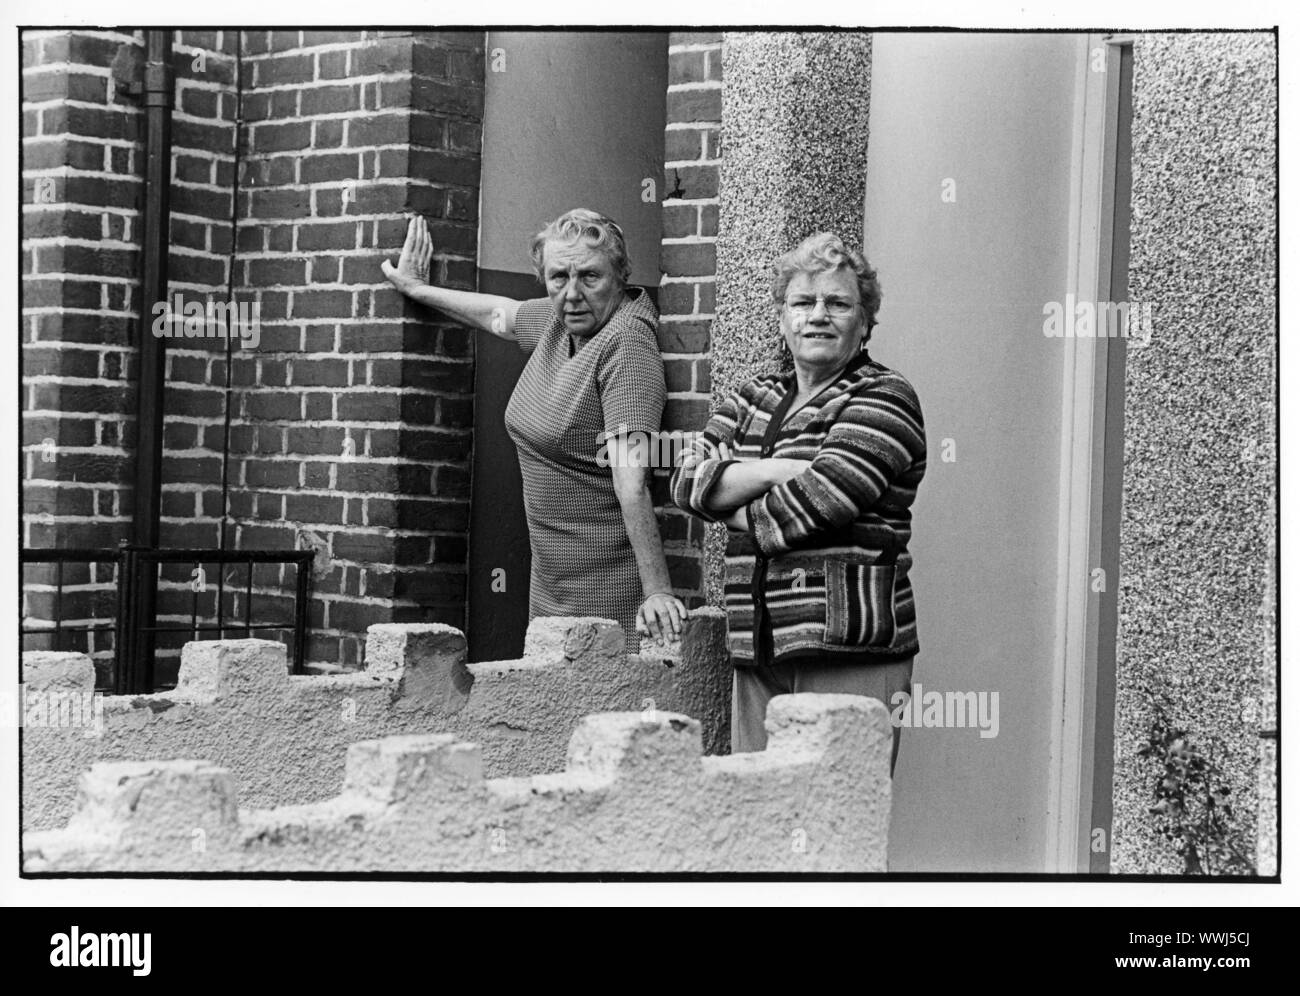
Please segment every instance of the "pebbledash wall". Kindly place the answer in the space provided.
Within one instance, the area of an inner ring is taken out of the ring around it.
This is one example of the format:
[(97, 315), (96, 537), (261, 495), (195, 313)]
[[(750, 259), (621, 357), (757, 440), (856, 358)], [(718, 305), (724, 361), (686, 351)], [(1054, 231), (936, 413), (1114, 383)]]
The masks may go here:
[(1150, 735), (1156, 702), (1162, 702), (1193, 745), (1215, 761), (1234, 810), (1231, 825), (1261, 874), (1276, 874), (1277, 829), (1276, 735), (1277, 325), (1276, 35), (1144, 34), (1134, 42), (1131, 301), (1151, 302), (1156, 326), (1148, 348), (1128, 351), (1125, 405), (1124, 490), (1121, 529), (1121, 612), (1116, 705), (1113, 870), (1120, 872), (1179, 872), (1183, 866), (1146, 814), (1162, 766), (1136, 755)]

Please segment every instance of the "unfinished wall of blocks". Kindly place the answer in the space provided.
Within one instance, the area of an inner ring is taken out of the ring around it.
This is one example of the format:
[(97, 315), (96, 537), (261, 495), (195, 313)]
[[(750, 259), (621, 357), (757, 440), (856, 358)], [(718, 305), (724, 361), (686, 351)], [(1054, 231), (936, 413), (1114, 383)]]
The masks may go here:
[(23, 827), (36, 830), (61, 826), (72, 815), (78, 777), (96, 762), (200, 758), (230, 770), (238, 781), (243, 805), (263, 807), (321, 801), (341, 791), (345, 751), (355, 742), (404, 733), (445, 733), (477, 744), (487, 777), (534, 775), (562, 768), (570, 734), (585, 714), (604, 710), (681, 711), (697, 718), (707, 753), (725, 753), (729, 743), (730, 668), (725, 646), (725, 616), (717, 609), (700, 609), (688, 620), (681, 640), (664, 646), (646, 639), (640, 656), (624, 654), (624, 635), (618, 624), (602, 619), (540, 618), (531, 623), (522, 659), (466, 664), (464, 634), (444, 624), (378, 624), (369, 628), (364, 672), (323, 676), (290, 676), (283, 644), (256, 639), (194, 642), (185, 647), (177, 689), (151, 695), (101, 697), (98, 721), (78, 722), (77, 704), (89, 700), (95, 682), (90, 660), (82, 654), (31, 652), (24, 655), (25, 688), (30, 700), (23, 736), (22, 789)]
[(701, 723), (678, 713), (619, 712), (587, 716), (572, 734), (564, 771), (530, 777), (485, 780), (482, 748), (447, 734), (397, 736), (350, 745), (342, 793), (321, 803), (264, 810), (240, 809), (240, 782), (229, 769), (203, 760), (101, 763), (81, 777), (77, 811), (64, 829), (26, 834), (22, 867), (29, 874), (70, 872), (570, 872), (884, 872), (890, 805), (889, 754), (892, 734), (886, 707), (862, 696), (802, 695), (775, 697), (768, 710), (769, 746), (761, 753), (702, 758)]

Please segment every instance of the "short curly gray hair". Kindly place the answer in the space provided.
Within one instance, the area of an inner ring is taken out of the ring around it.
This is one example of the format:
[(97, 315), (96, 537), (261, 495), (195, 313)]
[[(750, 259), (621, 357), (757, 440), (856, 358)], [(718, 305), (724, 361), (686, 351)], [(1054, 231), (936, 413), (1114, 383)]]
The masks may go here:
[(584, 208), (575, 208), (554, 220), (534, 236), (530, 249), (530, 256), (538, 279), (545, 283), (544, 264), (545, 243), (552, 241), (568, 244), (583, 243), (607, 256), (611, 263), (615, 274), (624, 286), (630, 281), (631, 269), (624, 233), (618, 224), (606, 216)]
[(866, 321), (866, 340), (877, 323), (876, 318), (882, 299), (882, 292), (876, 271), (859, 251), (849, 249), (837, 235), (829, 232), (820, 232), (807, 237), (796, 247), (779, 258), (774, 265), (772, 293), (777, 306), (783, 306), (789, 283), (799, 273), (816, 274), (824, 271), (844, 268), (852, 271), (855, 276)]

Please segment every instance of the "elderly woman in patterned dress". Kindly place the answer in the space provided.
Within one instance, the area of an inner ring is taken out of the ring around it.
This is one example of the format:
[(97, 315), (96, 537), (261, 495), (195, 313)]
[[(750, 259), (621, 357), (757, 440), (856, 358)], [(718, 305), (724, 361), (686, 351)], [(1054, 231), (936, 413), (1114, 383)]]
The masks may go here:
[(643, 289), (628, 286), (630, 264), (622, 231), (609, 217), (577, 208), (548, 224), (533, 240), (530, 257), (549, 297), (526, 301), (432, 286), (429, 282), (433, 245), (424, 218), (413, 218), (397, 266), (385, 259), (382, 271), (400, 292), (465, 324), (516, 343), (530, 356), (505, 411), (505, 424), (519, 454), (532, 557), (529, 616), (586, 615), (616, 619), (624, 628), (629, 652), (638, 649), (638, 633), (660, 638), (679, 635), (688, 610), (674, 595), (648, 487), (643, 447), (628, 446), (628, 440), (658, 432), (667, 397), (656, 335), (658, 312)]

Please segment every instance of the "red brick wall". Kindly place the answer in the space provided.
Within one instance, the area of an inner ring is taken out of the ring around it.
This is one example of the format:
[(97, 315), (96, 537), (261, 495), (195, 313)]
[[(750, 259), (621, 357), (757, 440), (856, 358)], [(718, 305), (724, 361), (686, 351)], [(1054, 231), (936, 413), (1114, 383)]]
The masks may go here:
[(388, 621), (442, 621), (463, 627), (473, 380), (472, 333), (414, 308), (384, 281), (378, 262), (401, 247), (408, 211), (424, 213), (440, 251), (434, 279), (446, 286), (474, 289), (483, 66), (481, 33), (246, 32), (244, 101), (248, 132), (240, 189), (236, 296), (254, 292), (261, 302), (262, 347), (238, 352), (232, 373), (240, 396), (232, 431), (233, 519), (237, 546), (287, 548), (319, 543), (310, 659), (356, 666), (366, 625)]
[[(697, 432), (707, 420), (710, 401), (710, 333), (714, 310), (715, 245), (717, 232), (721, 123), (722, 35), (696, 32), (670, 34), (663, 219), (660, 345), (664, 358), (669, 397), (664, 429)], [(661, 470), (656, 479), (656, 503), (663, 504), (662, 529), (675, 587), (697, 605), (704, 595), (699, 552), (704, 536), (704, 524), (672, 507), (665, 495), (667, 474)]]
[[(410, 210), (426, 215), (440, 246), (437, 280), (472, 290), (475, 267), (483, 60), (481, 33), (260, 31), (176, 34), (170, 289), (189, 299), (259, 301), (262, 339), (256, 350), (233, 343), (228, 392), (225, 339), (169, 339), (165, 415), (162, 545), (217, 547), (222, 527), (222, 475), (229, 407), (227, 547), (318, 548), (308, 660), (355, 666), (366, 625), (382, 621), (434, 620), (463, 625), (473, 351), (470, 333), (415, 310), (382, 279), (378, 261), (399, 249)], [(57, 31), (24, 36), (24, 546), (112, 545), (129, 534), (142, 174), (139, 100), (116, 93), (109, 68), (124, 42), (142, 51), (142, 35)], [(255, 574), (257, 615), (288, 619), (290, 572), (269, 567)], [(169, 571), (159, 611), (189, 618), (189, 570)], [(30, 570), (28, 615), (48, 619), (53, 605)], [(110, 619), (112, 586), (104, 583), (95, 604), (74, 607)], [(228, 580), (243, 587), (243, 567), (228, 569)]]
[[(132, 34), (74, 31), (23, 33), (23, 106), (22, 349), (23, 543), (24, 547), (112, 546), (129, 532), (132, 422), (135, 368), (134, 337), (139, 294), (140, 111), (135, 103), (117, 102), (109, 68), (120, 45), (143, 47)], [(112, 568), (70, 565), (63, 574), (67, 589), (60, 615), (67, 622), (112, 618)], [(53, 619), (53, 567), (26, 570), (25, 614), (39, 620)], [(112, 645), (101, 640), (93, 649), (101, 667)]]
[[(226, 301), (234, 237), (232, 221), (239, 93), (237, 32), (185, 31), (173, 34), (174, 100), (171, 125), (172, 161), (170, 192), (169, 299)], [(225, 341), (220, 339), (188, 338), (167, 341), (164, 404), (164, 446), (161, 495), (160, 542), (162, 547), (218, 548), (223, 506), (221, 480), (225, 406)], [(158, 619), (161, 625), (188, 624), (192, 608), (209, 617), (215, 610), (217, 566), (205, 565), (203, 578), (194, 578), (192, 565), (161, 565)], [(181, 648), (189, 633), (159, 635), (156, 645), (158, 679), (173, 682)], [(243, 592), (243, 567), (226, 569), (231, 585), (225, 599), (226, 615), (242, 619), (243, 607), (232, 591), (235, 580)], [(272, 612), (290, 619), (293, 612), (273, 603), (286, 600), (269, 590), (257, 599), (257, 616)], [(193, 592), (190, 580), (202, 580), (203, 592)]]
[[(176, 97), (172, 113), (172, 165), (170, 195), (169, 293), (190, 300), (226, 300), (233, 243), (233, 182), (236, 160), (238, 99), (237, 76), (237, 32), (176, 32), (173, 43)], [(160, 542), (163, 547), (217, 547), (222, 510), (221, 459), (225, 403), (225, 343), (222, 339), (169, 339), (166, 352), (166, 390), (164, 396), (164, 451)]]
[[(259, 31), (177, 33), (170, 289), (190, 297), (258, 301), (262, 339), (255, 351), (234, 344), (228, 393), (225, 340), (171, 340), (168, 352), (162, 535), (164, 546), (217, 546), (222, 528), (221, 475), (230, 405), (227, 546), (318, 549), (308, 660), (354, 666), (366, 624), (428, 618), (463, 625), (473, 349), (470, 333), (413, 308), (383, 282), (377, 262), (401, 243), (405, 211), (425, 213), (441, 248), (438, 278), (446, 285), (473, 288), (484, 57), (481, 33)], [(137, 312), (141, 153), (139, 104), (115, 97), (109, 67), (123, 41), (142, 49), (141, 36), (65, 31), (25, 38), (25, 227), (24, 362), (26, 546), (111, 545), (129, 532), (135, 321)], [(707, 418), (721, 107), (721, 37), (715, 33), (673, 34), (667, 110), (661, 341), (670, 395), (664, 429), (693, 431)], [(666, 471), (654, 483), (669, 563), (678, 592), (699, 602), (701, 526), (666, 503)], [(289, 572), (269, 567), (257, 574), (258, 611), (287, 615)], [(189, 612), (188, 570), (171, 571), (160, 608), (177, 619)], [(49, 175), (56, 200), (36, 203), (35, 180)], [(242, 568), (227, 570), (227, 581), (242, 588)], [(28, 610), (48, 617), (48, 600)]]

